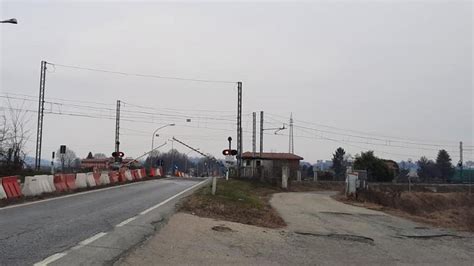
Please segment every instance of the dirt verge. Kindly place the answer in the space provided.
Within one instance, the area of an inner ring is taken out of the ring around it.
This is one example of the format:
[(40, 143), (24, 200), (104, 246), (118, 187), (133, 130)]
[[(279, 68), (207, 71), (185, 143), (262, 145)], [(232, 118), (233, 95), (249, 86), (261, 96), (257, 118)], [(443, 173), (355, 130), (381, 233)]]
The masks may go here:
[(218, 180), (216, 196), (211, 195), (211, 186), (206, 186), (184, 200), (181, 204), (179, 210), (185, 212), (197, 215), (203, 217), (211, 218), (270, 228), (280, 228), (286, 226), (285, 222), (271, 206), (268, 201), (273, 193), (282, 192), (282, 190), (274, 186), (267, 184), (252, 181), (231, 179), (232, 180)]
[(386, 191), (379, 189), (370, 189), (359, 194), (357, 198), (347, 199), (342, 196), (336, 196), (336, 199), (348, 203), (366, 207), (372, 209), (382, 210), (388, 213), (398, 216), (434, 226), (450, 228), (466, 231), (474, 231), (474, 196), (464, 192), (452, 192), (446, 193), (424, 192)]

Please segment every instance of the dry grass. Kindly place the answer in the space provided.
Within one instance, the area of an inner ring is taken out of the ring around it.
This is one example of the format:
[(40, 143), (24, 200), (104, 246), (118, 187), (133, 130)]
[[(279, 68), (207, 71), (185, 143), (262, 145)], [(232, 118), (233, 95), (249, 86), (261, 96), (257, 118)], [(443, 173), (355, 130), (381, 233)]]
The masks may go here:
[(223, 220), (264, 227), (275, 228), (280, 228), (286, 226), (285, 222), (271, 206), (269, 201), (273, 193), (282, 192), (279, 188), (266, 184), (244, 180), (231, 179), (227, 181), (218, 179), (216, 195), (212, 196), (210, 186), (203, 188), (187, 198), (181, 203), (180, 210), (186, 212), (198, 215), (198, 216)]
[(434, 193), (435, 192), (417, 192), (385, 191), (372, 189), (359, 194), (357, 201), (362, 202), (374, 203), (384, 207), (384, 210), (396, 215), (412, 219), (416, 221), (426, 223), (435, 226), (451, 228), (469, 231), (474, 231), (474, 196), (464, 192)]

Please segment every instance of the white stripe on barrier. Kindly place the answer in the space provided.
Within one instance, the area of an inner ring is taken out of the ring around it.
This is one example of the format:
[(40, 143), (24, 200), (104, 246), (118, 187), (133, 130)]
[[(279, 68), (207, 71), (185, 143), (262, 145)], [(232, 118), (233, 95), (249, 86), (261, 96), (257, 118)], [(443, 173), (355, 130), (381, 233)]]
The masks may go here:
[(87, 183), (86, 174), (84, 173), (77, 173), (76, 176), (75, 184), (77, 188), (85, 188), (87, 187)]
[(128, 181), (132, 181), (133, 179), (132, 175), (130, 170), (126, 170), (124, 173), (125, 177)]
[(93, 174), (94, 173), (86, 173), (86, 182), (88, 187), (92, 187), (96, 186), (96, 182), (94, 177)]
[(110, 181), (109, 177), (108, 172), (102, 172), (100, 178), (100, 184), (102, 185), (109, 184), (110, 182)]

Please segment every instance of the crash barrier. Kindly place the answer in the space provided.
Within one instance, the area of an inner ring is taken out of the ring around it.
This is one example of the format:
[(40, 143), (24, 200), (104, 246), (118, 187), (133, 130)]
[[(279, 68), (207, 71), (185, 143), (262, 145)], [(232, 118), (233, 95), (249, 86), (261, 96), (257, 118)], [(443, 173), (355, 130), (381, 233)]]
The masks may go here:
[(87, 186), (87, 177), (85, 173), (77, 173), (76, 176), (75, 182), (75, 186), (78, 188), (86, 188)]
[[(95, 173), (86, 173), (85, 175), (86, 183), (87, 187), (95, 187), (97, 185), (96, 180), (94, 177)], [(100, 178), (100, 175), (98, 175), (98, 178)]]
[(76, 175), (74, 174), (64, 174), (64, 177), (66, 185), (69, 190), (72, 190), (76, 189), (75, 180), (76, 182)]
[(125, 179), (129, 181), (133, 181), (134, 179), (130, 170), (125, 170), (123, 173), (125, 177)]
[(11, 176), (7, 177), (4, 177), (1, 179), (2, 185), (3, 188), (8, 199), (9, 198), (14, 198), (21, 197), (22, 195), (20, 187), (18, 183), (18, 180), (16, 176)]
[(101, 185), (101, 173), (97, 172), (94, 172), (93, 175), (93, 177), (95, 181), (96, 185)]
[(64, 176), (61, 174), (58, 174), (54, 175), (54, 183), (56, 190), (56, 191), (60, 192), (67, 191), (68, 189)]
[(6, 193), (2, 185), (0, 185), (0, 199), (6, 199), (7, 197)]
[[(11, 176), (0, 178), (0, 199), (21, 197), (22, 196), (36, 196), (45, 193), (69, 191), (78, 188), (84, 188), (113, 183), (128, 181), (139, 180), (147, 177), (147, 172), (145, 168), (140, 169), (116, 171), (97, 173), (60, 174), (50, 175), (46, 175), (26, 176), (24, 183), (20, 186), (18, 176)], [(150, 169), (150, 177), (163, 176), (163, 171), (161, 167)]]
[(100, 176), (99, 182), (100, 180), (100, 185), (104, 185), (112, 183), (110, 181), (110, 179), (108, 173), (109, 172), (102, 172)]
[(110, 171), (109, 173), (110, 183), (118, 183), (119, 181), (119, 172), (117, 171)]
[(163, 176), (162, 172), (163, 173), (161, 168), (151, 168), (150, 171), (150, 175), (153, 177), (161, 177)]
[(26, 176), (25, 179), (24, 183), (22, 187), (22, 194), (26, 196), (34, 196), (39, 195), (45, 193), (50, 193), (56, 191), (56, 189), (54, 185), (53, 177), (52, 176), (44, 175), (37, 175), (35, 176)]

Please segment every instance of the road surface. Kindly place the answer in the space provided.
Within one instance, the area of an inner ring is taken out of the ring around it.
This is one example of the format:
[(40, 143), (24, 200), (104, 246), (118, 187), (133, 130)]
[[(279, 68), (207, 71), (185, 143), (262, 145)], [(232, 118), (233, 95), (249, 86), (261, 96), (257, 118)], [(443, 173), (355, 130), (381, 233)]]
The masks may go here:
[(114, 230), (116, 226), (130, 218), (135, 217), (142, 212), (149, 213), (148, 209), (197, 184), (200, 180), (178, 180), (162, 179), (135, 183), (93, 191), (89, 193), (73, 194), (74, 196), (58, 198), (29, 204), (0, 209), (0, 265), (30, 265), (39, 262), (52, 255), (66, 251), (76, 246), (82, 241), (98, 234)]
[(390, 265), (473, 265), (474, 251), (474, 234), (433, 228), (380, 212), (341, 203), (330, 197), (330, 193), (318, 192), (316, 193), (282, 193), (274, 194), (271, 200), (272, 205), (287, 223), (288, 227), (277, 229), (265, 228), (201, 217), (185, 213), (174, 214), (166, 225), (154, 236), (115, 263), (119, 266), (140, 265), (208, 265)]

